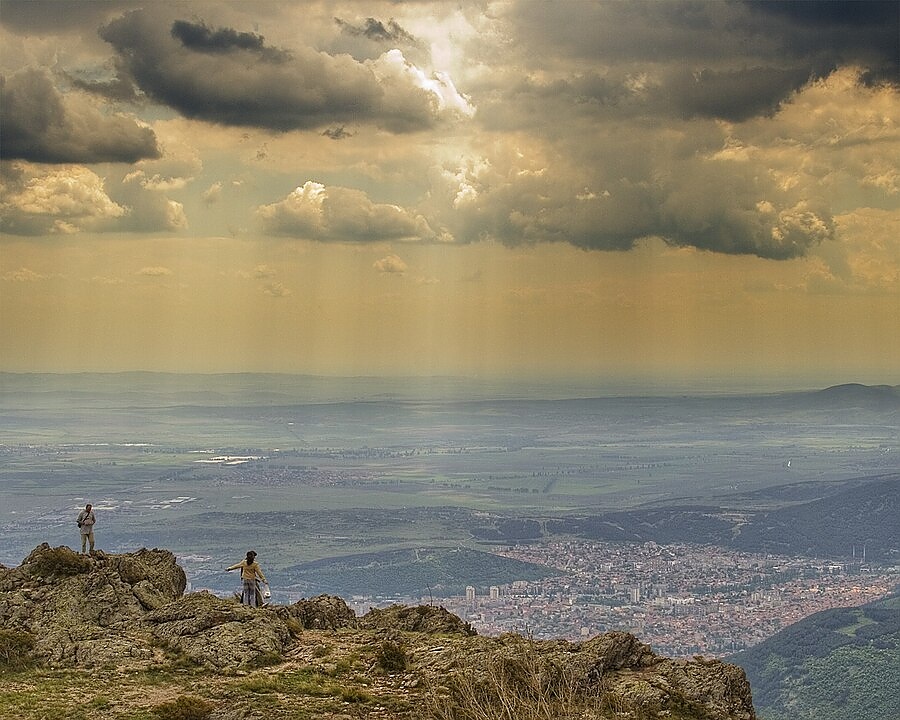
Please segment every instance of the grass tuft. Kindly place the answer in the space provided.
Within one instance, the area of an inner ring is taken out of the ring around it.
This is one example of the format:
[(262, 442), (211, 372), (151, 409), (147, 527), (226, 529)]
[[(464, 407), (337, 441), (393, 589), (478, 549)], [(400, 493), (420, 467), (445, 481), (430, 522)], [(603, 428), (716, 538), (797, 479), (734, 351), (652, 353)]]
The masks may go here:
[(199, 697), (185, 695), (179, 697), (172, 701), (157, 706), (152, 710), (159, 720), (205, 720), (209, 718), (214, 708), (213, 704)]

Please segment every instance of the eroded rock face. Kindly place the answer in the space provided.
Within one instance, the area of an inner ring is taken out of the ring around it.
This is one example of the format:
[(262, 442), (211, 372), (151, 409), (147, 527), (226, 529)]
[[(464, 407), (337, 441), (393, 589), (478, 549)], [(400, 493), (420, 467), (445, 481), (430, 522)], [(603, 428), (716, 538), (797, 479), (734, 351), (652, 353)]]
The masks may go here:
[(734, 720), (753, 720), (755, 716), (752, 700), (750, 684), (743, 670), (737, 666), (724, 663), (717, 660), (705, 660), (701, 659), (690, 661), (665, 659), (655, 669), (657, 674), (666, 680), (686, 698), (707, 710), (711, 718)]
[(92, 557), (81, 556), (65, 546), (55, 548), (44, 543), (33, 550), (18, 568), (0, 570), (0, 626), (30, 633), (35, 639), (34, 653), (52, 666), (78, 665), (87, 667), (125, 660), (146, 660), (153, 654), (149, 644), (142, 639), (141, 623), (147, 607), (164, 605), (180, 597), (186, 585), (184, 571), (176, 564), (174, 554), (164, 550), (142, 550), (131, 555), (115, 556), (98, 552)]
[(549, 700), (560, 717), (600, 718), (621, 717), (700, 718), (707, 720), (755, 720), (750, 686), (742, 669), (713, 660), (671, 660), (655, 655), (649, 646), (625, 632), (609, 632), (582, 643), (574, 643), (563, 640), (530, 640), (514, 634), (491, 638), (476, 637), (457, 643), (439, 655), (418, 657), (417, 662), (430, 664), (433, 675), (441, 678), (435, 693), (443, 697), (442, 712), (453, 714), (454, 708), (479, 699), (482, 716), (501, 711), (511, 703), (522, 702), (522, 713), (540, 698)]
[(247, 667), (278, 660), (292, 636), (285, 622), (275, 612), (250, 608), (208, 593), (194, 593), (149, 613), (144, 619), (152, 634), (170, 648), (183, 654), (195, 662), (220, 669)]
[(343, 628), (356, 628), (358, 624), (356, 615), (341, 597), (327, 595), (322, 595), (309, 599), (302, 599), (289, 606), (276, 607), (275, 612), (286, 621), (294, 620), (302, 629), (325, 630), (335, 630)]
[(598, 680), (611, 671), (620, 670), (625, 668), (634, 670), (652, 667), (662, 659), (655, 655), (649, 645), (641, 642), (634, 636), (628, 633), (614, 631), (599, 635), (577, 646), (581, 661), (586, 665), (583, 669), (585, 677), (591, 681)]

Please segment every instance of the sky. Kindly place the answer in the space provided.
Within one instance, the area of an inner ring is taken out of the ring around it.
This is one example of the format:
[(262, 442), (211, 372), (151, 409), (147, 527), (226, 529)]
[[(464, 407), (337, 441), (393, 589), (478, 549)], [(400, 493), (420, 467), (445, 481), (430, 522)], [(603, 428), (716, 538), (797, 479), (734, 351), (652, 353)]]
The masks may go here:
[(764, 377), (772, 386), (848, 382), (900, 384), (900, 2), (463, 1), (441, 2), (0, 0), (0, 370), (11, 372), (162, 371), (608, 379), (626, 377), (725, 382)]

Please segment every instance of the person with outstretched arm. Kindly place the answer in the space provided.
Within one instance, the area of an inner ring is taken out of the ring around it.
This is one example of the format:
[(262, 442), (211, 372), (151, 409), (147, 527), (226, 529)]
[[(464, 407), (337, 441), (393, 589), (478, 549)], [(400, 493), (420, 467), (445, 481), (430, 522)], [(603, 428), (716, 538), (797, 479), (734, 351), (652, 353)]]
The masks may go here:
[(257, 555), (256, 551), (251, 550), (247, 552), (245, 559), (227, 568), (226, 571), (241, 569), (242, 588), (241, 603), (253, 607), (257, 607), (257, 581), (259, 580), (267, 584), (267, 581), (261, 568), (255, 559)]

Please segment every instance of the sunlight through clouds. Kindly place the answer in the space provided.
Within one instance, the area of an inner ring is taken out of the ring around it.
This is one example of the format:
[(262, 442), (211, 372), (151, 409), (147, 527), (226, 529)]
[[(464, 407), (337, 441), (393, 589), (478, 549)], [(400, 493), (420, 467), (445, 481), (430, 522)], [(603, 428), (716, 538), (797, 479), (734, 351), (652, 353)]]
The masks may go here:
[[(63, 300), (73, 316), (84, 312), (116, 367), (171, 365), (150, 336), (134, 331), (131, 344), (117, 343), (110, 329), (128, 323), (127, 308), (156, 313), (155, 328), (188, 316), (194, 319), (192, 363), (310, 372), (336, 363), (398, 368), (391, 324), (403, 320), (421, 354), (409, 369), (447, 373), (469, 371), (602, 374), (636, 366), (659, 369), (669, 356), (673, 373), (698, 373), (696, 337), (673, 335), (672, 327), (707, 327), (708, 357), (723, 373), (750, 362), (734, 337), (754, 342), (752, 357), (776, 356), (802, 372), (809, 362), (836, 371), (851, 362), (881, 369), (900, 349), (898, 256), (893, 234), (900, 219), (900, 108), (897, 11), (890, 3), (734, 3), (508, 2), (369, 3), (334, 0), (300, 3), (266, 0), (250, 4), (169, 1), (36, 3), (4, 0), (0, 24), (0, 165), (3, 319), (18, 368), (64, 319), (34, 311), (25, 283), (10, 280), (21, 267), (42, 277), (70, 277)], [(830, 332), (832, 343), (811, 334), (786, 348), (764, 329), (784, 316)], [(218, 328), (234, 330), (244, 321), (255, 325), (256, 345), (211, 353)], [(842, 296), (866, 300), (856, 317), (829, 305)], [(319, 338), (314, 360), (298, 351), (305, 335)], [(65, 366), (73, 345), (40, 361)], [(119, 293), (103, 306), (85, 290)], [(173, 275), (135, 275), (135, 268), (166, 268)], [(266, 329), (276, 319), (287, 334)]]

